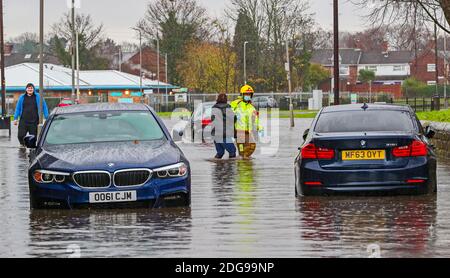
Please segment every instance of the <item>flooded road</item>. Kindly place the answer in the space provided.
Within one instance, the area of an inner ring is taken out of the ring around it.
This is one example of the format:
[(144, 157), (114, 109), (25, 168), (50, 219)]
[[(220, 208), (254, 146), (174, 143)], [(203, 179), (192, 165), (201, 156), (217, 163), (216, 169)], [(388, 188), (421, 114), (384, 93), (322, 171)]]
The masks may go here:
[(438, 167), (439, 183), (439, 197), (353, 197), (295, 198), (293, 162), (301, 142), (301, 135), (311, 121), (298, 119), (294, 130), (288, 129), (289, 121), (283, 120), (280, 127), (282, 134), (279, 151), (274, 155), (257, 154), (252, 161), (227, 161), (215, 162), (209, 159), (215, 155), (212, 145), (180, 143), (181, 147), (192, 164), (192, 209), (88, 211), (45, 211), (31, 212), (29, 208), (27, 176), (26, 171), (28, 165), (27, 154), (17, 148), (17, 139), (0, 138), (0, 257), (67, 257), (71, 255), (85, 257), (318, 257), (369, 257), (368, 248), (372, 244), (375, 251), (379, 246), (382, 257), (450, 257), (450, 163), (441, 161)]

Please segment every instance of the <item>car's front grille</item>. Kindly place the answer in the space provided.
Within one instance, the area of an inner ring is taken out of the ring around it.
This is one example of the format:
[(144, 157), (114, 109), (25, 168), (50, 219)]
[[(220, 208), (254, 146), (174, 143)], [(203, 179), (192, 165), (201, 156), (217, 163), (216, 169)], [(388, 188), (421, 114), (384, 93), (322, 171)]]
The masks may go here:
[(152, 175), (151, 171), (147, 169), (138, 169), (136, 170), (129, 170), (117, 171), (114, 175), (114, 185), (118, 187), (119, 187), (141, 186), (148, 182)]
[(106, 188), (110, 186), (111, 184), (111, 177), (109, 173), (105, 172), (80, 172), (75, 174), (74, 173), (73, 178), (76, 184), (81, 187), (88, 188)]

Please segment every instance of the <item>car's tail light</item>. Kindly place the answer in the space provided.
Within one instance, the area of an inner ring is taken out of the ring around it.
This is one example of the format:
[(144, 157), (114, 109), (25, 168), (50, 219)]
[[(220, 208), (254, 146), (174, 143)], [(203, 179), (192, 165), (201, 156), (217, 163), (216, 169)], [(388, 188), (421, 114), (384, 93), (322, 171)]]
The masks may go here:
[(321, 182), (305, 182), (304, 184), (308, 186), (321, 186), (324, 184)]
[(420, 141), (416, 140), (414, 141), (413, 141), (411, 145), (407, 146), (398, 147), (393, 149), (393, 153), (394, 157), (414, 157), (427, 156), (428, 152), (428, 150), (426, 144)]
[(428, 150), (426, 144), (420, 141), (414, 141), (411, 146), (411, 156), (416, 157), (423, 156), (427, 156), (428, 154)]
[(412, 179), (405, 181), (409, 184), (418, 184), (425, 183), (425, 180), (421, 179)]
[(202, 126), (205, 127), (211, 124), (212, 122), (212, 120), (210, 119), (204, 118), (206, 119), (202, 119)]
[(313, 144), (309, 144), (307, 145), (301, 149), (301, 157), (304, 159), (312, 159), (329, 160), (334, 158), (335, 154), (334, 150), (326, 148), (321, 148), (317, 147)]

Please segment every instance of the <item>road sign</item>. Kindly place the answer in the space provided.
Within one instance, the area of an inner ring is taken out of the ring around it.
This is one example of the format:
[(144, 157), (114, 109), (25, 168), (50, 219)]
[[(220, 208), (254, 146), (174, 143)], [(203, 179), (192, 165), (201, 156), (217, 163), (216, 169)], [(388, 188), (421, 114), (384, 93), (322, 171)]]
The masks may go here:
[(353, 104), (357, 104), (358, 102), (358, 95), (356, 94), (351, 94), (351, 103)]

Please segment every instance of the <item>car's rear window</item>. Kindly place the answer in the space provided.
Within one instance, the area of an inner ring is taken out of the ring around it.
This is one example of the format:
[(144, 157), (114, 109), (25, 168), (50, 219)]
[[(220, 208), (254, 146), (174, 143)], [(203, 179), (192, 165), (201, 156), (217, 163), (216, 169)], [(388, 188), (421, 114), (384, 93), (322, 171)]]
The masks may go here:
[(320, 133), (356, 132), (409, 132), (415, 129), (409, 112), (403, 111), (376, 110), (368, 111), (364, 111), (344, 111), (325, 113), (321, 114), (315, 128), (315, 132)]
[(78, 114), (58, 115), (52, 121), (49, 130), (45, 139), (45, 143), (49, 145), (80, 144), (87, 143), (110, 142), (137, 141), (146, 141), (159, 140), (166, 137), (156, 120), (150, 112), (133, 112), (127, 111), (125, 112), (98, 112)]

